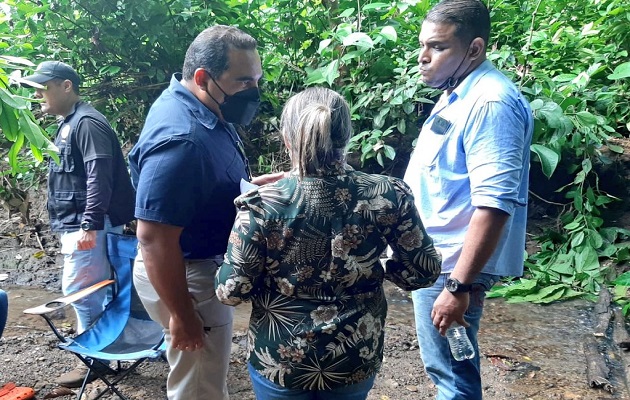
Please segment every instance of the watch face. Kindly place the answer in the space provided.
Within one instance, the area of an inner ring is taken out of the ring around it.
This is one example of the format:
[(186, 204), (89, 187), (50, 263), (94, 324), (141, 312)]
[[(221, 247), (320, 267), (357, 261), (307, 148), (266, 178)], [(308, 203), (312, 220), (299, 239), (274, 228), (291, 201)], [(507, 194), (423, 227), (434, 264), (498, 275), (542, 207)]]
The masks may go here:
[(446, 289), (451, 292), (453, 292), (457, 291), (459, 284), (457, 280), (450, 278), (446, 280)]

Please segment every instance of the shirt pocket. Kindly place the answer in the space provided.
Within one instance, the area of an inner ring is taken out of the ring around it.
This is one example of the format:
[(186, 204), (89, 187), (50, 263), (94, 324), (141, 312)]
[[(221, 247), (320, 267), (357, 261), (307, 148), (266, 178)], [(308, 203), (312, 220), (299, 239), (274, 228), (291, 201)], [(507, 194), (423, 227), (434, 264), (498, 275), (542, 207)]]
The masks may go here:
[(422, 129), (418, 142), (414, 151), (418, 152), (418, 159), (421, 167), (433, 168), (437, 164), (441, 154), (448, 141), (452, 131), (452, 127), (442, 134), (438, 134), (432, 131), (430, 126)]
[(50, 159), (50, 171), (57, 173), (69, 173), (73, 172), (75, 168), (74, 164), (74, 160), (71, 154), (67, 154), (61, 153), (60, 156), (59, 163), (55, 162), (55, 160)]
[(65, 224), (80, 224), (79, 216), (85, 210), (87, 193), (85, 192), (61, 191), (54, 192), (54, 205), (53, 207), (58, 220)]
[(240, 156), (234, 154), (231, 160), (224, 165), (228, 166), (226, 168), (225, 174), (230, 182), (236, 183), (240, 184), (241, 178), (248, 180), (244, 173), (245, 171), (245, 164)]

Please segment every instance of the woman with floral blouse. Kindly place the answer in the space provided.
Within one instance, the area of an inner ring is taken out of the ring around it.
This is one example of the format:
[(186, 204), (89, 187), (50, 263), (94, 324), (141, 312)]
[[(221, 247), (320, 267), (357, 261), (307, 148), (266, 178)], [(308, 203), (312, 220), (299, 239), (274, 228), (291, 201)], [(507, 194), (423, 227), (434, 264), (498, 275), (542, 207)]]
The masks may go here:
[[(292, 161), (292, 170), (284, 179), (249, 191), (235, 200), (238, 212), (231, 234), (225, 260), (217, 274), (215, 285), (217, 295), (224, 304), (236, 305), (246, 300), (253, 303), (248, 335), (249, 369), (257, 399), (365, 399), (382, 364), (385, 320), (387, 307), (382, 280), (387, 279), (403, 289), (410, 290), (431, 286), (440, 273), (441, 260), (424, 230), (408, 185), (396, 178), (358, 172), (345, 163), (346, 148), (351, 136), (351, 122), (348, 104), (338, 93), (324, 88), (310, 88), (292, 97), (285, 106), (281, 119), (281, 131)], [(393, 253), (384, 268), (379, 258), (389, 244)]]

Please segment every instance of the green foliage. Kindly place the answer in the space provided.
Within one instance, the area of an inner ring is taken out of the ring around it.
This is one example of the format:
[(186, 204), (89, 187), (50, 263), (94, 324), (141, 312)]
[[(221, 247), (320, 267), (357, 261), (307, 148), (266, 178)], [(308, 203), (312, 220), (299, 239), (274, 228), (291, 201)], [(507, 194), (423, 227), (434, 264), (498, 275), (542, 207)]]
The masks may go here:
[(628, 247), (623, 243), (630, 235), (630, 231), (613, 227), (605, 227), (601, 212), (610, 203), (621, 200), (601, 190), (597, 168), (612, 163), (603, 149), (618, 153), (624, 150), (611, 139), (627, 135), (630, 125), (625, 124), (630, 113), (627, 100), (629, 67), (627, 63), (629, 31), (620, 27), (629, 25), (630, 11), (624, 1), (612, 0), (595, 2), (538, 1), (532, 21), (528, 46), (521, 52), (504, 50), (496, 60), (506, 68), (519, 69), (518, 59), (527, 60), (528, 74), (521, 74), (522, 90), (534, 99), (531, 103), (536, 120), (533, 151), (541, 165), (541, 169), (547, 177), (552, 177), (561, 160), (565, 158), (566, 170), (573, 178), (570, 183), (557, 189), (567, 200), (558, 219), (558, 228), (548, 230), (537, 239), (541, 249), (528, 258), (526, 277), (491, 291), (490, 297), (505, 296), (511, 301), (530, 301), (543, 303), (582, 296), (590, 297), (605, 285), (620, 285), (614, 279), (617, 273), (615, 265), (628, 260)]
[[(167, 2), (83, 0), (5, 0), (0, 9), (0, 48), (4, 54), (38, 63), (46, 58), (70, 62), (84, 78), (82, 93), (107, 115), (124, 142), (135, 142), (149, 106), (166, 86), (172, 73), (180, 70), (185, 51), (192, 39), (207, 26), (220, 23), (238, 26), (258, 38), (265, 76), (261, 85), (264, 103), (256, 123), (241, 131), (255, 173), (270, 172), (287, 164), (278, 135), (278, 114), (289, 96), (308, 86), (323, 84), (343, 94), (351, 106), (355, 133), (350, 144), (352, 160), (365, 170), (400, 175), (424, 117), (439, 93), (419, 83), (417, 39), (424, 15), (436, 0), (226, 0), (222, 1), (172, 0)], [(499, 0), (489, 3), (493, 26), (487, 57), (515, 81), (529, 100), (536, 120), (531, 165), (542, 172), (563, 202), (558, 205), (557, 224), (536, 238), (541, 250), (527, 258), (526, 276), (494, 290), (490, 296), (506, 296), (512, 301), (547, 302), (595, 294), (603, 285), (625, 288), (626, 278), (616, 277), (617, 265), (630, 259), (630, 249), (624, 243), (630, 232), (607, 225), (602, 212), (620, 199), (602, 190), (598, 171), (612, 163), (609, 154), (624, 152), (614, 139), (627, 136), (630, 129), (629, 86), (630, 10), (626, 0)], [(9, 75), (0, 71), (3, 131), (0, 143), (17, 156), (23, 143), (44, 145), (36, 135), (26, 91), (10, 86)], [(17, 70), (28, 72), (33, 64), (21, 64)], [(36, 114), (42, 126), (49, 122)], [(15, 157), (11, 168), (20, 168)]]
[[(0, 138), (0, 151), (2, 155), (0, 163), (0, 202), (11, 211), (20, 211), (25, 219), (28, 214), (28, 203), (26, 199), (26, 189), (38, 183), (38, 172), (44, 158), (44, 154), (49, 154), (57, 158), (56, 148), (47, 135), (37, 123), (29, 107), (32, 100), (21, 95), (21, 90), (17, 89), (13, 82), (16, 78), (14, 73), (24, 66), (32, 64), (27, 60), (16, 57), (3, 55), (0, 59), (0, 130), (2, 134)], [(21, 150), (26, 147), (31, 150), (27, 153)]]
[(27, 143), (30, 148), (31, 154), (37, 162), (43, 161), (43, 153), (56, 154), (56, 148), (39, 125), (35, 121), (34, 117), (29, 107), (31, 100), (16, 93), (10, 85), (12, 78), (8, 71), (17, 69), (25, 65), (33, 65), (27, 60), (10, 56), (0, 56), (0, 127), (3, 135), (0, 139), (0, 149), (7, 150), (6, 154), (8, 163), (10, 168), (9, 173), (13, 175), (24, 172), (20, 152)]

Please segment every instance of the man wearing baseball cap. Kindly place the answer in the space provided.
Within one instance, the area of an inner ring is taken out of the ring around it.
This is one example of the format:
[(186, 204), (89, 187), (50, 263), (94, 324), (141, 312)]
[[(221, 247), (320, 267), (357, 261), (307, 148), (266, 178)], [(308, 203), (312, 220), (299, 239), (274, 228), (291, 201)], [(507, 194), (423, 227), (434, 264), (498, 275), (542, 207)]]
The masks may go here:
[[(26, 86), (32, 87), (29, 82), (44, 86), (36, 89), (35, 97), (43, 100), (41, 104), (42, 113), (59, 116), (59, 125), (54, 142), (59, 150), (59, 163), (51, 159), (49, 165), (47, 206), (52, 230), (60, 234), (61, 252), (64, 256), (62, 289), (65, 296), (105, 279), (109, 279), (111, 275), (106, 249), (106, 232), (122, 233), (124, 224), (130, 222), (134, 217), (135, 193), (131, 184), (123, 154), (115, 132), (104, 116), (89, 104), (81, 100), (79, 93), (80, 77), (72, 67), (60, 61), (46, 61), (39, 64), (34, 74), (23, 78)], [(104, 309), (107, 293), (101, 290), (81, 301), (73, 304), (77, 317), (77, 332), (81, 333), (95, 320)], [(67, 387), (80, 387), (88, 371), (86, 366), (82, 365), (58, 378), (57, 383)]]
[(37, 83), (41, 85), (53, 79), (70, 80), (77, 92), (80, 85), (80, 78), (76, 71), (70, 65), (57, 61), (46, 61), (39, 64), (34, 74), (23, 79)]

